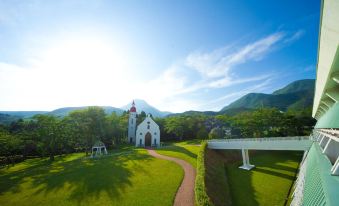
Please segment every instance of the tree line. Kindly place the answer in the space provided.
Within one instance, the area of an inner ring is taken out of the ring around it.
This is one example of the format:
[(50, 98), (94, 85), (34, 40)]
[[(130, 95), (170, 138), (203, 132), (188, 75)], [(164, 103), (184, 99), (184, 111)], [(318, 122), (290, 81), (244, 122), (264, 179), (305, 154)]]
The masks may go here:
[[(15, 163), (31, 157), (49, 157), (52, 161), (55, 155), (66, 154), (76, 152), (84, 152), (88, 155), (94, 143), (99, 140), (103, 142), (107, 148), (111, 149), (120, 144), (126, 143), (127, 137), (127, 127), (129, 114), (127, 110), (121, 115), (117, 115), (116, 113), (106, 114), (102, 108), (98, 107), (89, 107), (85, 109), (75, 111), (64, 117), (57, 117), (49, 115), (37, 115), (28, 120), (20, 120), (13, 122), (9, 125), (0, 125), (0, 165)], [(229, 138), (283, 136), (308, 135), (316, 121), (311, 118), (308, 112), (293, 111), (283, 112), (273, 108), (263, 108), (248, 112), (243, 112), (233, 116), (222, 114), (213, 116), (201, 114), (177, 115), (164, 118), (153, 118), (160, 128), (162, 141), (173, 140), (177, 140), (217, 138)], [(146, 117), (146, 112), (141, 112), (138, 116), (138, 124)]]

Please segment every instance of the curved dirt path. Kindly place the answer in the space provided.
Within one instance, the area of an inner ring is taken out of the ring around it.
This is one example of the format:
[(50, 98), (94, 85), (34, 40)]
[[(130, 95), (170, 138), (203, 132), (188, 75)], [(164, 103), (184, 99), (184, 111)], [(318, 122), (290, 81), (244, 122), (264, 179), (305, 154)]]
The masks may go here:
[(195, 200), (194, 193), (195, 179), (196, 173), (195, 169), (187, 162), (181, 159), (176, 158), (163, 155), (159, 154), (155, 151), (151, 149), (147, 149), (149, 154), (154, 157), (167, 160), (172, 161), (180, 165), (184, 170), (184, 178), (176, 194), (175, 200), (174, 202), (174, 206), (194, 206), (194, 198)]

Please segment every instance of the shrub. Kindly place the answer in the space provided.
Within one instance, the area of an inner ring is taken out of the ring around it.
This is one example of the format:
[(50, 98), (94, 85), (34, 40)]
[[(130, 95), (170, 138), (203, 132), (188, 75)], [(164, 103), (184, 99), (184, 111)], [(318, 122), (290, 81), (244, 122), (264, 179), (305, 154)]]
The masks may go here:
[(208, 135), (208, 133), (205, 127), (203, 126), (198, 130), (197, 134), (197, 138), (200, 139), (207, 139)]
[(206, 172), (205, 165), (205, 153), (207, 146), (207, 142), (203, 142), (200, 150), (197, 157), (197, 173), (195, 183), (195, 197), (196, 205), (199, 206), (213, 206), (213, 205), (210, 199), (207, 194), (205, 184), (205, 170)]
[(13, 156), (3, 157), (5, 156), (0, 156), (0, 166), (10, 165), (12, 164), (13, 166), (16, 162), (17, 163), (24, 161), (24, 159), (23, 155), (11, 155)]
[(209, 135), (209, 139), (218, 139), (223, 138), (224, 134), (223, 135), (223, 130), (220, 128), (214, 128), (210, 131)]

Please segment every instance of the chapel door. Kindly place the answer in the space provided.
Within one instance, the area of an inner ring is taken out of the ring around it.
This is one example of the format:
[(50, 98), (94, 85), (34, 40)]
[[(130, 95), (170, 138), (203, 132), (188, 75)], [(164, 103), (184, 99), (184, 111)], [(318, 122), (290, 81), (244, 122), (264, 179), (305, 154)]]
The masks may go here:
[(152, 136), (150, 132), (147, 132), (145, 136), (145, 145), (146, 147), (150, 147), (151, 145)]

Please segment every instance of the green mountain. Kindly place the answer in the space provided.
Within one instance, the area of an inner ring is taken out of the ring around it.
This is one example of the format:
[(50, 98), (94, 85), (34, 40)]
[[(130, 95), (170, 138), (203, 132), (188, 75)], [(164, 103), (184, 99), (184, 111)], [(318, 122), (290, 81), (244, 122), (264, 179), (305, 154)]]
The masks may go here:
[[(0, 111), (0, 124), (8, 124), (21, 118), (24, 119), (30, 118), (38, 114), (43, 114), (52, 115), (56, 116), (61, 117), (67, 116), (70, 112), (87, 108), (88, 106), (82, 106), (78, 107), (67, 107), (59, 108), (55, 110), (51, 111)], [(163, 112), (148, 104), (146, 101), (137, 99), (138, 100), (135, 100), (137, 111), (139, 114), (142, 110), (143, 111), (147, 113), (151, 113), (154, 117), (164, 117), (172, 113), (168, 112)], [(103, 108), (106, 114), (111, 114), (109, 113), (115, 112), (119, 115), (121, 115), (125, 110), (129, 110), (131, 106), (131, 103), (123, 107), (119, 108), (118, 108), (110, 106), (98, 106), (102, 108)]]
[(0, 114), (4, 114), (17, 117), (18, 118), (29, 118), (35, 116), (33, 115), (41, 114), (49, 113), (46, 111), (0, 111)]
[[(41, 114), (53, 115), (58, 117), (62, 117), (66, 116), (71, 112), (77, 110), (85, 109), (86, 108), (90, 106), (83, 106), (81, 107), (67, 107), (61, 108), (51, 111), (4, 111), (0, 111), (0, 124), (9, 124), (14, 121), (16, 121), (20, 119), (28, 119), (33, 117), (34, 115)], [(109, 106), (101, 106), (99, 107), (103, 108), (106, 114), (111, 114), (109, 113), (115, 112), (119, 115), (123, 114), (123, 110), (121, 109)]]
[[(57, 109), (47, 113), (45, 114), (48, 114), (61, 117), (67, 116), (70, 112), (77, 110), (85, 109), (89, 107), (90, 106), (83, 106), (81, 107), (66, 107)], [(109, 113), (115, 112), (119, 115), (121, 115), (123, 112), (123, 110), (121, 109), (109, 106), (98, 106), (102, 108), (103, 108), (106, 114), (111, 114)]]
[(308, 90), (306, 91), (314, 91), (315, 84), (315, 80), (313, 79), (305, 79), (303, 80), (298, 80), (293, 82), (289, 84), (283, 88), (281, 89), (279, 89), (272, 93), (272, 94), (276, 95), (281, 94), (285, 94), (297, 92)]
[(189, 110), (191, 111), (187, 111), (180, 113), (171, 113), (166, 116), (166, 117), (181, 116), (198, 116), (200, 115), (213, 116), (218, 114), (218, 112), (212, 111), (199, 111)]
[(295, 110), (301, 109), (312, 106), (313, 102), (315, 83), (315, 79), (306, 79), (304, 80), (300, 80), (293, 82), (282, 88), (273, 92), (272, 94), (254, 93), (250, 93), (244, 96), (223, 108), (220, 112), (227, 113), (227, 111), (241, 108), (246, 109), (253, 109), (263, 107), (273, 107), (277, 108), (282, 111), (286, 111), (289, 109), (297, 109)]

